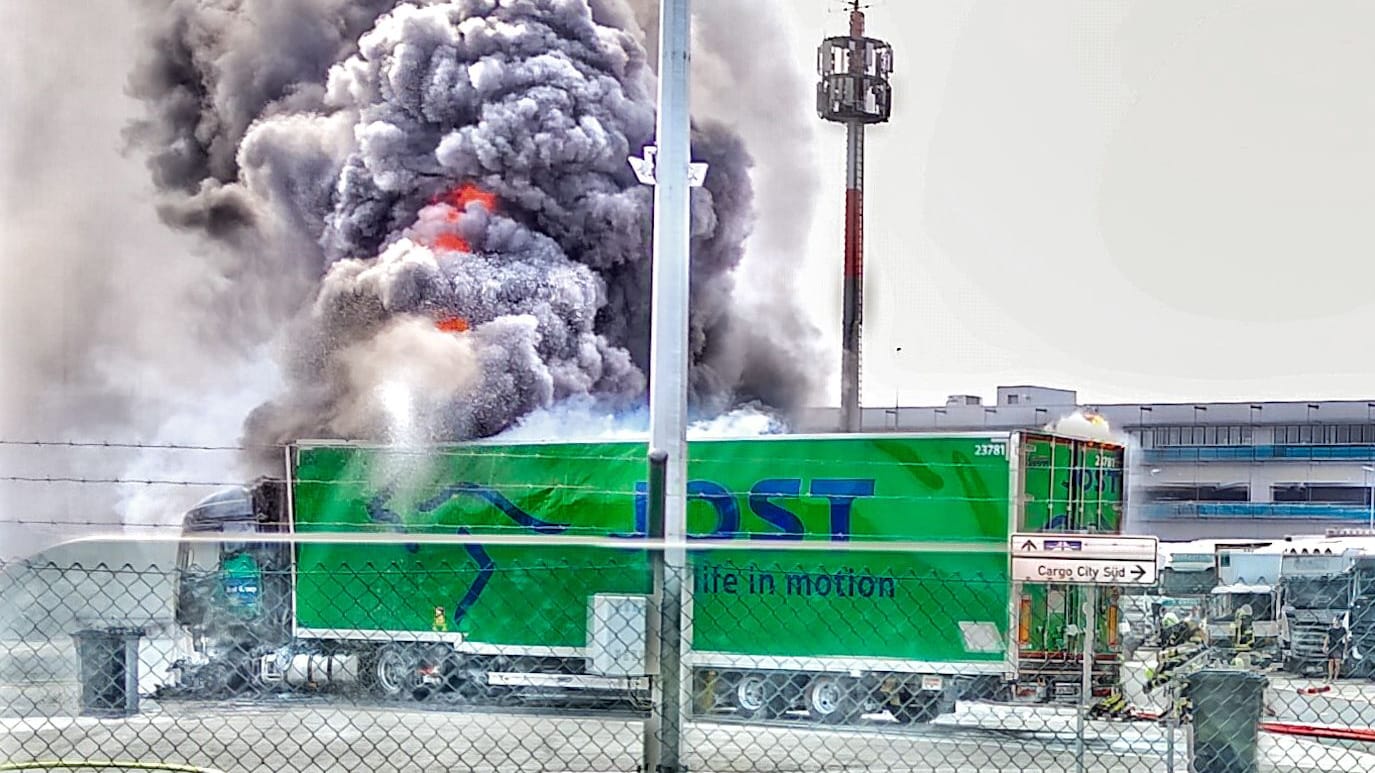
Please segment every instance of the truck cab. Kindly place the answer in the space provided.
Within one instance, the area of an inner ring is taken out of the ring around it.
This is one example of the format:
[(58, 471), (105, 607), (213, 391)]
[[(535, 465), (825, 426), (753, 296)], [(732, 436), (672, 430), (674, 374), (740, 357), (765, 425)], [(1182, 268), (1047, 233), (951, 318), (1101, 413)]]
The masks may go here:
[(285, 488), (280, 481), (261, 479), (251, 484), (226, 489), (208, 496), (185, 513), (182, 525), (182, 542), (178, 545), (175, 619), (191, 636), (194, 656), (175, 665), (183, 685), (193, 682), (198, 689), (211, 692), (235, 691), (251, 684), (257, 668), (252, 660), (262, 652), (283, 645), (290, 637), (290, 596), (291, 570), (289, 545), (255, 540), (256, 535), (286, 531), (283, 517)]
[(1284, 555), (1278, 596), (1281, 612), (1280, 642), (1286, 670), (1299, 674), (1320, 672), (1326, 659), (1325, 639), (1327, 628), (1334, 619), (1345, 619), (1352, 606), (1354, 575), (1352, 571), (1355, 555), (1350, 551), (1337, 553), (1329, 552), (1289, 553)]

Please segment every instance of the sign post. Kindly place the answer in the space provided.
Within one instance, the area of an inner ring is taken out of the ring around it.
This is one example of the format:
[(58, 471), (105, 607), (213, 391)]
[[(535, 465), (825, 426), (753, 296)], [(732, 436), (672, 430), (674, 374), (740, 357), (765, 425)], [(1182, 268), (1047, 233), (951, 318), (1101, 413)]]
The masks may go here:
[(1154, 537), (1088, 534), (1022, 534), (1010, 535), (1011, 575), (1013, 582), (1047, 584), (1070, 584), (1086, 586), (1082, 611), (1082, 666), (1079, 709), (1077, 719), (1076, 769), (1085, 771), (1085, 729), (1087, 714), (1092, 702), (1092, 676), (1094, 661), (1098, 585), (1152, 586), (1158, 580), (1158, 539)]
[(1086, 589), (1083, 606), (1084, 624), (1080, 704), (1077, 716), (1077, 735), (1076, 754), (1077, 770), (1081, 773), (1086, 769), (1085, 750), (1085, 727), (1087, 713), (1092, 702), (1092, 673), (1094, 660), (1095, 636), (1094, 616), (1097, 604), (1097, 585), (1089, 585)]

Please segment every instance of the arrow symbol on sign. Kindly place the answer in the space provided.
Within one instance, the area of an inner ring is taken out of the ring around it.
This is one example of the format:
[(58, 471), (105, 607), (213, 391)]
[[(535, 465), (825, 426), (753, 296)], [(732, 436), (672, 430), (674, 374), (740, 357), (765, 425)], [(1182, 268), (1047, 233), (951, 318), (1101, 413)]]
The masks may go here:
[(1146, 574), (1146, 570), (1142, 566), (1138, 564), (1136, 566), (1132, 576), (1133, 579), (1139, 579)]
[(1036, 547), (1035, 543), (1030, 540), (1026, 540), (1021, 547), (1022, 550), (1027, 551), (1034, 551)]

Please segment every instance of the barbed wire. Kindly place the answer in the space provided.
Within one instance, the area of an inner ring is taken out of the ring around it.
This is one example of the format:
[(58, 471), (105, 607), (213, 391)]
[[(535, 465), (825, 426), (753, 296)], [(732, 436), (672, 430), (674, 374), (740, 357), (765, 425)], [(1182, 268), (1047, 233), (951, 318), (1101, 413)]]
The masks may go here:
[[(289, 448), (312, 452), (352, 451), (384, 456), (435, 458), (454, 457), (523, 459), (542, 456), (541, 449), (576, 446), (627, 446), (626, 453), (549, 453), (549, 459), (564, 461), (614, 462), (644, 463), (648, 448), (648, 440), (608, 438), (603, 439), (534, 441), (506, 441), (491, 439), (463, 442), (439, 442), (421, 447), (325, 440), (284, 444), (242, 445), (210, 445), (121, 441), (28, 440), (0, 439), (0, 447), (197, 451), (230, 452), (271, 449), (280, 451)], [(958, 433), (949, 439), (990, 440), (989, 454), (983, 455), (977, 452), (966, 461), (905, 460), (897, 458), (844, 460), (847, 466), (918, 467), (936, 468), (953, 467), (976, 467), (994, 460), (1006, 460), (1007, 433)], [(758, 455), (731, 453), (728, 461), (733, 464), (743, 462), (835, 465), (834, 457), (814, 458), (808, 456), (780, 455), (772, 444), (783, 440), (795, 442), (817, 442), (819, 435), (765, 435), (755, 437), (721, 438), (701, 438), (694, 442), (707, 444), (757, 441), (759, 449), (769, 451)], [(857, 435), (851, 438), (832, 436), (828, 438), (889, 444), (903, 442), (903, 436)], [(1084, 463), (1073, 467), (1085, 469), (1123, 469), (1119, 467)], [(1001, 453), (993, 447), (1002, 446)]]
[[(245, 481), (193, 481), (170, 479), (106, 478), (85, 478), (61, 476), (32, 476), (10, 475), (0, 477), (0, 482), (52, 484), (170, 486), (190, 488), (222, 488), (245, 487)], [(644, 494), (630, 489), (611, 489), (587, 486), (578, 486), (557, 481), (531, 483), (515, 482), (491, 482), (487, 484), (499, 492), (521, 492), (540, 493), (553, 491), (564, 492), (577, 497), (632, 498)], [(873, 493), (853, 496), (858, 501), (906, 501), (915, 504), (928, 504), (948, 502), (1004, 504), (1008, 501), (1007, 496), (991, 493), (985, 496), (896, 493), (892, 494)], [(371, 490), (353, 498), (362, 502), (366, 496), (385, 494), (386, 482), (370, 479), (334, 478), (292, 478), (292, 485), (363, 486)], [(405, 486), (403, 491), (411, 497), (430, 492), (438, 492), (452, 487), (456, 481), (440, 480), (430, 483)], [(709, 499), (723, 493), (732, 497), (747, 497), (760, 495), (750, 489), (723, 488), (704, 494), (688, 494), (689, 499)], [(795, 495), (782, 496), (770, 493), (771, 498), (825, 499), (824, 495), (800, 491)], [(1050, 497), (1036, 500), (1047, 505), (1059, 504), (1083, 500), (1073, 497)], [(1108, 498), (1089, 502), (1106, 507), (1121, 504), (1114, 499)], [(1099, 493), (1096, 488), (1081, 489), (1080, 493)]]
[(9, 525), (38, 526), (76, 526), (99, 527), (140, 528), (183, 528), (182, 523), (140, 523), (128, 521), (116, 520), (103, 521), (95, 520), (60, 519), (33, 519), (29, 518), (7, 519), (0, 518), (0, 524)]
[(512, 527), (483, 527), (483, 534), (451, 529), (433, 533), (399, 533), (380, 530), (352, 531), (210, 532), (190, 532), (177, 535), (140, 536), (125, 534), (101, 534), (81, 535), (58, 544), (98, 543), (103, 544), (153, 542), (175, 544), (242, 544), (315, 546), (338, 545), (390, 545), (463, 546), (474, 545), (511, 547), (604, 549), (618, 551), (647, 551), (680, 550), (692, 553), (725, 551), (755, 554), (809, 552), (833, 553), (838, 550), (860, 553), (894, 553), (898, 552), (1003, 555), (1009, 551), (1006, 536), (956, 540), (912, 539), (899, 534), (886, 539), (862, 535), (840, 543), (819, 532), (810, 540), (750, 540), (750, 533), (739, 532), (723, 535), (658, 538), (640, 533), (617, 535), (604, 528), (587, 528), (560, 534), (538, 534)]
[(286, 448), (285, 444), (216, 445), (181, 443), (167, 443), (132, 441), (25, 440), (0, 439), (0, 447), (49, 447), (172, 450), (219, 451), (240, 451), (253, 449)]
[(0, 477), (1, 482), (92, 484), (115, 485), (160, 485), (194, 487), (218, 487), (241, 486), (245, 484), (244, 480), (232, 481), (194, 481), (163, 479), (109, 478), (86, 478), (67, 476), (36, 476), (8, 475)]
[[(838, 459), (834, 457), (820, 458), (780, 455), (754, 457), (732, 454), (713, 458), (689, 457), (689, 467), (750, 464), (789, 465), (823, 465), (827, 468), (857, 468), (876, 467), (886, 469), (963, 469), (1004, 468), (1006, 457), (993, 457), (998, 461), (907, 461), (899, 459)], [(583, 454), (551, 454), (543, 456), (517, 453), (472, 453), (438, 452), (431, 454), (420, 452), (396, 453), (368, 448), (355, 450), (360, 456), (366, 454), (369, 467), (376, 467), (388, 461), (390, 456), (413, 456), (428, 460), (464, 456), (473, 463), (520, 460), (525, 461), (546, 461), (552, 463), (591, 462), (599, 463), (606, 462), (639, 467), (647, 464), (647, 454), (625, 455)], [(1067, 470), (1118, 471), (1122, 468), (1102, 467), (1091, 464), (1056, 464), (1054, 468)], [(308, 461), (296, 466), (308, 466)], [(1032, 469), (1052, 469), (1047, 466)]]

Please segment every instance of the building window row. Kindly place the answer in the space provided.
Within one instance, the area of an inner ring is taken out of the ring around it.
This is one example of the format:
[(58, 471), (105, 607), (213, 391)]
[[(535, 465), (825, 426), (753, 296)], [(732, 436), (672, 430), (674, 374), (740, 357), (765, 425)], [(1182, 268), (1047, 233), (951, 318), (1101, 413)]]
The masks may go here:
[(1278, 445), (1307, 444), (1330, 445), (1357, 444), (1375, 444), (1375, 424), (1307, 424), (1303, 425), (1278, 425), (1274, 427), (1274, 443)]
[(1250, 498), (1249, 485), (1232, 485), (1186, 484), (1184, 485), (1163, 485), (1147, 487), (1142, 492), (1144, 501), (1149, 503), (1162, 502), (1248, 502)]
[[(1350, 484), (1331, 484), (1279, 483), (1271, 486), (1271, 502), (1286, 504), (1303, 503), (1370, 506), (1372, 491), (1370, 487)], [(1250, 502), (1250, 487), (1246, 484), (1167, 484), (1145, 487), (1142, 491), (1142, 499), (1148, 503), (1171, 503), (1194, 502), (1208, 503), (1229, 502)]]
[(1313, 503), (1359, 505), (1369, 506), (1371, 491), (1370, 487), (1333, 484), (1295, 484), (1275, 484), (1271, 489), (1273, 501), (1279, 503)]
[[(1249, 425), (1182, 425), (1143, 428), (1133, 433), (1142, 448), (1157, 448), (1203, 446), (1244, 446), (1253, 444), (1255, 428)], [(1272, 442), (1277, 445), (1338, 445), (1375, 444), (1375, 424), (1293, 424), (1273, 426)]]
[(1253, 444), (1253, 427), (1246, 425), (1201, 425), (1199, 426), (1168, 426), (1144, 428), (1138, 434), (1138, 441), (1143, 448), (1160, 448), (1178, 446), (1239, 446)]

